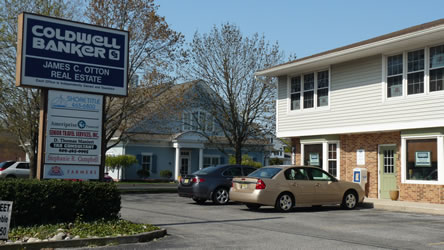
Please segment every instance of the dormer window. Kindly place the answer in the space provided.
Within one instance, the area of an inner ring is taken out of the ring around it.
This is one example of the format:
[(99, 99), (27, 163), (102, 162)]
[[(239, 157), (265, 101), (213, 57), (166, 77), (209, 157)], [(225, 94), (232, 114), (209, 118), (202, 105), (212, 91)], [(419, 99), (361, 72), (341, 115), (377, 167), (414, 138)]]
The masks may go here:
[(208, 113), (204, 111), (196, 111), (192, 112), (184, 112), (182, 116), (183, 130), (184, 131), (196, 131), (213, 132), (214, 130), (214, 120), (212, 116)]

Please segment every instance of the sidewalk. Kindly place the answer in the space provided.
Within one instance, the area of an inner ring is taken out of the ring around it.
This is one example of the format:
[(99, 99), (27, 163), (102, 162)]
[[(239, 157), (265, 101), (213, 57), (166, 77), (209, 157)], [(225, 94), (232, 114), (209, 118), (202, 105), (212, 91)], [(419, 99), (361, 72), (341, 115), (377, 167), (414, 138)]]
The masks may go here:
[(420, 203), (421, 202), (398, 201), (394, 201), (387, 199), (364, 198), (364, 202), (363, 207), (393, 211), (407, 212), (418, 213), (433, 214), (440, 215), (444, 215), (444, 204)]

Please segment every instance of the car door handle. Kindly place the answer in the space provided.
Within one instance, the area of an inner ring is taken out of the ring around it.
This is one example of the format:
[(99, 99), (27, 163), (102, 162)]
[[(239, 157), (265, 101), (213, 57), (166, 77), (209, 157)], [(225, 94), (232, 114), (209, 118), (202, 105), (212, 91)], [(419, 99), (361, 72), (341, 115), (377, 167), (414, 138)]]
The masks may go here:
[(291, 185), (295, 187), (296, 187), (300, 186), (296, 183), (292, 183)]
[(315, 187), (320, 187), (320, 185), (321, 184), (317, 183), (316, 182)]

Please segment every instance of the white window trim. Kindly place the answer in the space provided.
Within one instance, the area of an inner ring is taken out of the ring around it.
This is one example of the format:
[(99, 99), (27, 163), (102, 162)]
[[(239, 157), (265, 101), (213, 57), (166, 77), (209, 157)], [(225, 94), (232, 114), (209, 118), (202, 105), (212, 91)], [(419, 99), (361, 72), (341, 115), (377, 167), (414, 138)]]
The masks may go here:
[[(411, 184), (434, 185), (444, 185), (444, 135), (429, 135), (427, 136), (402, 136), (401, 139), (401, 183), (406, 184)], [(407, 140), (419, 140), (422, 139), (437, 139), (437, 148), (438, 156), (437, 160), (438, 162), (437, 166), (438, 170), (438, 181), (434, 181), (412, 180), (406, 180), (406, 167), (407, 145), (406, 147)]]
[[(429, 63), (430, 65), (430, 48), (438, 46), (444, 45), (444, 41), (439, 43), (435, 44), (417, 48), (400, 51), (394, 53), (386, 54), (382, 56), (382, 92), (382, 102), (389, 102), (406, 99), (413, 98), (420, 98), (429, 95), (444, 95), (444, 90), (430, 92), (430, 71), (444, 67), (439, 67), (431, 69)], [(387, 69), (388, 63), (388, 57), (392, 56), (402, 54), (403, 58), (402, 88), (403, 92), (401, 96), (393, 97), (387, 97), (387, 91), (388, 83), (387, 79), (388, 75)], [(408, 90), (407, 75), (410, 73), (414, 73), (417, 72), (424, 72), (424, 92), (416, 94), (407, 94)], [(424, 70), (417, 71), (413, 72), (407, 72), (408, 68), (408, 57), (408, 52), (418, 51), (416, 50), (424, 50)]]
[(150, 173), (152, 169), (153, 155), (153, 153), (151, 152), (144, 152), (146, 153), (141, 153), (142, 157), (141, 162), (141, 166), (143, 170), (143, 165), (144, 161), (143, 160), (143, 156), (150, 156), (150, 157), (149, 167), (150, 165), (149, 169)]
[[(331, 102), (331, 66), (328, 66), (328, 68), (321, 68), (317, 70), (289, 75), (287, 78), (287, 113), (310, 112), (317, 110), (329, 110)], [(328, 71), (328, 106), (317, 107), (317, 93), (318, 89), (317, 87), (318, 83), (317, 82), (318, 78), (317, 73), (324, 71)], [(304, 75), (313, 74), (314, 74), (314, 102), (313, 101), (314, 106), (311, 108), (304, 108)], [(301, 79), (300, 100), (300, 109), (296, 110), (291, 110), (291, 78), (295, 77), (299, 75)]]
[(323, 164), (322, 162), (323, 167), (322, 169), (327, 172), (328, 172), (328, 144), (336, 144), (337, 146), (336, 151), (337, 149), (337, 157), (336, 162), (337, 160), (337, 166), (336, 177), (339, 181), (340, 179), (341, 168), (340, 165), (340, 141), (338, 140), (333, 140), (327, 141), (321, 140), (323, 141), (312, 141), (305, 143), (300, 143), (301, 151), (300, 149), (301, 154), (300, 161), (300, 165), (304, 166), (304, 163), (305, 145), (322, 144), (323, 151), (322, 154), (323, 160)]

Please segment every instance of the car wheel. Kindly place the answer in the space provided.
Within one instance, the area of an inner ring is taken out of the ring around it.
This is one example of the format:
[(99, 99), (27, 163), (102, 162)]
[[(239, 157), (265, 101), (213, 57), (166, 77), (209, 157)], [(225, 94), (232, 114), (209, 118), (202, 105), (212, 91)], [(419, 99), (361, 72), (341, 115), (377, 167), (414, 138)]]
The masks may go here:
[(341, 206), (346, 209), (349, 210), (355, 209), (358, 203), (358, 197), (355, 191), (350, 190), (345, 193), (343, 199)]
[(205, 203), (206, 201), (206, 199), (194, 198), (193, 199), (197, 204), (201, 204), (200, 205)]
[(17, 177), (13, 175), (9, 175), (7, 176), (6, 177), (6, 178), (10, 179), (14, 179)]
[(279, 195), (276, 201), (275, 207), (276, 209), (277, 210), (281, 212), (288, 212), (293, 208), (294, 204), (294, 200), (291, 194), (287, 193), (283, 193)]
[(256, 204), (246, 204), (247, 208), (251, 210), (258, 210), (261, 206), (262, 205)]
[(212, 199), (214, 203), (220, 205), (224, 205), (228, 203), (229, 199), (229, 194), (227, 189), (223, 188), (218, 188), (214, 191)]

